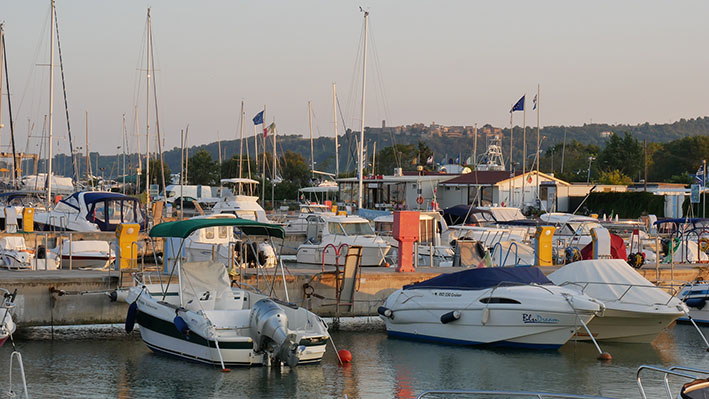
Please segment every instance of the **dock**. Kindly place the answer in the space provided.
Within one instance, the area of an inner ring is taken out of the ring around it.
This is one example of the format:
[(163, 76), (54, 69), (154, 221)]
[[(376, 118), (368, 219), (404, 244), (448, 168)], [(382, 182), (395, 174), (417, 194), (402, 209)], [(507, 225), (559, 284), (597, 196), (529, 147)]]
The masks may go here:
[[(405, 285), (425, 280), (442, 274), (460, 271), (464, 268), (440, 267), (420, 267), (411, 273), (397, 273), (394, 268), (378, 267), (362, 268), (356, 277), (337, 280), (334, 267), (326, 267), (324, 273), (321, 267), (296, 265), (286, 265), (283, 274), (280, 269), (245, 269), (241, 275), (235, 277), (235, 285), (242, 284), (306, 308), (323, 317), (376, 316), (378, 308), (391, 293)], [(109, 294), (120, 286), (121, 280), (118, 271), (89, 271), (67, 270), (45, 271), (15, 271), (1, 270), (0, 275), (0, 286), (11, 291), (17, 289), (15, 319), (20, 327), (120, 323), (124, 322), (128, 304), (111, 301)], [(664, 286), (672, 285), (678, 287), (683, 282), (693, 281), (698, 278), (709, 279), (709, 264), (661, 264), (658, 269), (655, 265), (647, 265), (638, 272), (649, 280)], [(559, 267), (541, 267), (546, 275)], [(128, 282), (124, 274), (123, 285)]]

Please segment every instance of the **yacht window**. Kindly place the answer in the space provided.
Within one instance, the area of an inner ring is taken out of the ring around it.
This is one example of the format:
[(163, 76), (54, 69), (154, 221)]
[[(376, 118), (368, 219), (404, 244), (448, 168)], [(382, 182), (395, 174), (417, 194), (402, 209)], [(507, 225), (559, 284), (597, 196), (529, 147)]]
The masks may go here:
[(255, 211), (236, 211), (235, 213), (237, 217), (243, 219), (256, 221), (257, 220), (256, 213)]
[(591, 233), (590, 234), (591, 229), (600, 227), (602, 226), (598, 223), (592, 222), (580, 222), (582, 223), (574, 222), (570, 222), (569, 225), (575, 230), (577, 235), (590, 235)]
[(340, 224), (341, 223), (333, 222), (328, 222), (328, 229), (330, 234), (341, 235), (346, 235)]
[(214, 239), (214, 230), (213, 228), (209, 228), (205, 230), (205, 235), (206, 239)]
[(375, 234), (368, 222), (359, 222), (357, 223), (343, 223), (342, 226), (346, 235), (373, 235)]
[(92, 221), (104, 222), (105, 220), (105, 203), (103, 202), (98, 202), (94, 204), (94, 206), (93, 211), (91, 215)]
[(520, 304), (520, 302), (516, 300), (507, 298), (499, 298), (495, 297), (491, 298), (490, 297), (486, 297), (479, 300), (479, 302), (489, 304)]
[(107, 211), (108, 215), (108, 222), (111, 224), (119, 224), (122, 222), (121, 215), (121, 201), (117, 200), (113, 200), (111, 201), (107, 201), (108, 203)]
[(218, 227), (219, 233), (219, 237), (220, 239), (224, 239), (228, 238), (228, 227), (226, 226), (220, 226)]
[(123, 223), (133, 223), (136, 218), (135, 216), (134, 203), (131, 201), (122, 201), (122, 219)]

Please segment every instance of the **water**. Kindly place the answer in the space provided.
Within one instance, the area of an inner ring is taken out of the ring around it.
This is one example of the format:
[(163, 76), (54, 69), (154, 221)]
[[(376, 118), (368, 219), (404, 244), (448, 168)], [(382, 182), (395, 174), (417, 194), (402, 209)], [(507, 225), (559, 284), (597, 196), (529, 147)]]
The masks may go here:
[[(30, 394), (35, 398), (290, 398), (412, 398), (427, 389), (470, 389), (533, 390), (609, 396), (617, 398), (639, 398), (634, 372), (641, 363), (661, 366), (680, 365), (709, 369), (709, 354), (704, 349), (701, 339), (692, 326), (678, 325), (666, 331), (652, 344), (607, 344), (602, 347), (614, 356), (611, 363), (597, 361), (595, 348), (589, 343), (569, 343), (557, 351), (508, 350), (469, 348), (422, 343), (388, 338), (379, 325), (375, 324), (378, 328), (351, 328), (332, 333), (338, 349), (346, 348), (353, 353), (353, 364), (340, 367), (331, 346), (321, 364), (300, 366), (294, 369), (257, 367), (233, 369), (229, 374), (209, 366), (189, 363), (154, 354), (147, 349), (136, 332), (127, 336), (119, 325), (91, 329), (77, 328), (56, 330), (53, 341), (47, 329), (33, 331), (16, 341), (23, 356)], [(7, 367), (12, 346), (8, 342), (0, 351), (0, 397), (8, 388)], [(649, 397), (664, 398), (660, 377), (649, 372), (644, 379)], [(675, 391), (683, 380), (671, 379)]]

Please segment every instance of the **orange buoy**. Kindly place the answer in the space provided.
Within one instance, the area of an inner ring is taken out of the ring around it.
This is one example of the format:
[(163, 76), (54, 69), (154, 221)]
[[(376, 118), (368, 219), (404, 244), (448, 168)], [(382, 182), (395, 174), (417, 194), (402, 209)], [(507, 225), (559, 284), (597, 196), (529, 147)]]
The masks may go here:
[(390, 267), (390, 264), (387, 262), (385, 262), (384, 265), (384, 267), (388, 267), (386, 268)]
[(342, 349), (337, 352), (340, 360), (343, 364), (350, 363), (352, 359), (352, 356), (351, 352), (345, 349)]
[(608, 361), (612, 360), (612, 358), (611, 354), (607, 352), (602, 352), (598, 357), (598, 359), (604, 361)]

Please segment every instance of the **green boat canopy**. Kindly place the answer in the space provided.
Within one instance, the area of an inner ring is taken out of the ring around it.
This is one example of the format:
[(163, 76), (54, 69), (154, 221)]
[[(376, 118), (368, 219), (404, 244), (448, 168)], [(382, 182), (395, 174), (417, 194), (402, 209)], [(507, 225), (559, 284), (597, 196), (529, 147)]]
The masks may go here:
[(185, 238), (195, 231), (204, 228), (216, 226), (235, 226), (248, 235), (267, 235), (273, 237), (284, 239), (285, 233), (281, 226), (244, 219), (234, 218), (202, 218), (162, 223), (155, 226), (150, 230), (149, 237), (166, 237)]

